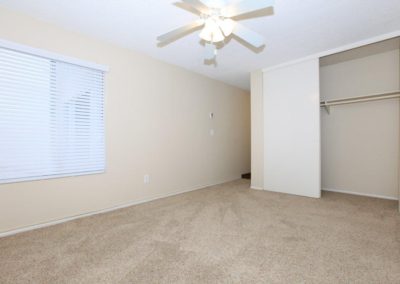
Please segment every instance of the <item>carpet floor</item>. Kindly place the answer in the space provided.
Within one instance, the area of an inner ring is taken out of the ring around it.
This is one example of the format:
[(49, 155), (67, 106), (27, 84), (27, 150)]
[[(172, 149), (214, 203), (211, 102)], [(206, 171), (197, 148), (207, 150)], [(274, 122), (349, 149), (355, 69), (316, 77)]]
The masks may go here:
[(397, 202), (325, 192), (322, 199), (313, 199), (249, 189), (249, 181), (239, 180), (233, 182), (143, 204), (54, 226), (0, 239), (0, 283), (214, 283), (400, 283), (400, 216), (397, 210)]

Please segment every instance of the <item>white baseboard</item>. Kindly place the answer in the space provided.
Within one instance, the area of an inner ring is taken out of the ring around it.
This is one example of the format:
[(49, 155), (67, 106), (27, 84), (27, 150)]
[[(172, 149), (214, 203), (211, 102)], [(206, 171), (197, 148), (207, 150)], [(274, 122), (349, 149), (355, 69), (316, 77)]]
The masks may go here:
[(251, 189), (256, 190), (265, 190), (263, 188), (254, 186), (251, 186)]
[(241, 179), (239, 177), (234, 178), (222, 181), (216, 183), (197, 186), (187, 189), (167, 194), (162, 195), (162, 194), (149, 198), (137, 201), (135, 201), (119, 205), (104, 209), (92, 211), (90, 212), (68, 217), (47, 222), (23, 227), (4, 232), (0, 232), (0, 238), (6, 237), (20, 233), (34, 230), (51, 226), (63, 223), (82, 218), (113, 211), (152, 201), (159, 199), (170, 197), (181, 194), (214, 186)]
[(331, 189), (323, 188), (322, 191), (334, 192), (346, 194), (362, 196), (375, 198), (391, 200), (399, 200), (398, 198), (394, 197), (380, 195), (374, 194), (362, 193), (350, 191), (344, 190)]

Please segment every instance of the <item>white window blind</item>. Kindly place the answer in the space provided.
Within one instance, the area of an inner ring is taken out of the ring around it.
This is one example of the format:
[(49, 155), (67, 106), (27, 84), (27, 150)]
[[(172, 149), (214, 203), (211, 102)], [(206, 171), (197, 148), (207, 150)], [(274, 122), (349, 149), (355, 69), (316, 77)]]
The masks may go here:
[(103, 97), (104, 71), (52, 59), (6, 48), (0, 47), (0, 183), (97, 173), (105, 171), (105, 147)]

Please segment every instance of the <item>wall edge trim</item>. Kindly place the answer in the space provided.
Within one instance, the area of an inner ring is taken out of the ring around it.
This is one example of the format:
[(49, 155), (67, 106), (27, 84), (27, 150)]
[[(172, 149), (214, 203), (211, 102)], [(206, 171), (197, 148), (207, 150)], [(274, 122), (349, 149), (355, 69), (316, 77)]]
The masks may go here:
[(355, 42), (335, 48), (307, 56), (300, 58), (292, 60), (279, 64), (261, 69), (263, 73), (265, 73), (273, 70), (283, 68), (295, 64), (314, 59), (319, 59), (319, 58), (346, 51), (356, 48), (386, 40), (392, 39), (400, 36), (400, 30), (397, 30), (390, 33), (383, 34), (381, 35)]
[(265, 190), (261, 187), (253, 186), (249, 187), (254, 190)]
[(322, 191), (333, 192), (346, 194), (359, 196), (375, 198), (381, 199), (398, 201), (399, 199), (395, 197), (386, 196), (382, 195), (372, 194), (355, 192), (346, 190), (330, 189), (326, 188), (322, 188)]
[(52, 226), (83, 218), (114, 211), (153, 201), (182, 194), (191, 192), (226, 183), (241, 179), (240, 177), (236, 177), (216, 182), (217, 183), (206, 184), (199, 186), (192, 187), (184, 190), (176, 191), (172, 193), (164, 194), (160, 194), (153, 197), (148, 198), (136, 201), (133, 201), (126, 203), (110, 207), (103, 209), (96, 210), (85, 213), (62, 218), (46, 222), (25, 226), (14, 229), (8, 231), (0, 232), (0, 238), (2, 238), (14, 235), (21, 233), (35, 230)]

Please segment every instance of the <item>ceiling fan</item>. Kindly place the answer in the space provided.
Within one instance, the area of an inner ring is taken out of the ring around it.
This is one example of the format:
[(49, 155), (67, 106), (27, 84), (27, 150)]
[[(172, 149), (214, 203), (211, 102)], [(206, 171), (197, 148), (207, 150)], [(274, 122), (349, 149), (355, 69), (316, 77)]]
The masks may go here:
[(164, 45), (183, 35), (193, 32), (196, 30), (201, 29), (199, 36), (205, 41), (205, 60), (211, 60), (215, 59), (217, 52), (216, 44), (222, 42), (228, 37), (233, 34), (256, 48), (260, 48), (265, 45), (265, 39), (260, 35), (237, 22), (235, 17), (271, 7), (273, 6), (275, 0), (243, 0), (224, 6), (218, 5), (218, 0), (182, 0), (184, 4), (189, 5), (200, 18), (189, 24), (157, 37), (158, 43)]

